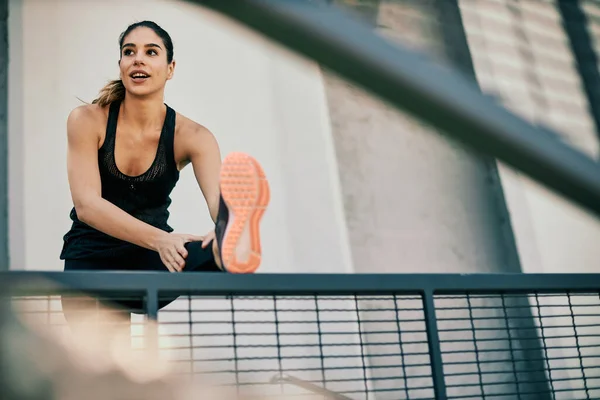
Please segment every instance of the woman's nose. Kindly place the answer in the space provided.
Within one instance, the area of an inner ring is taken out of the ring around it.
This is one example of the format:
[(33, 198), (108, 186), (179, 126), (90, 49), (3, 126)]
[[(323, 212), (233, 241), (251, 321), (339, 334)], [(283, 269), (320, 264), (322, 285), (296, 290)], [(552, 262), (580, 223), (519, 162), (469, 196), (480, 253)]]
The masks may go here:
[(135, 56), (134, 61), (137, 65), (138, 64), (143, 62), (143, 53), (141, 52), (137, 52)]

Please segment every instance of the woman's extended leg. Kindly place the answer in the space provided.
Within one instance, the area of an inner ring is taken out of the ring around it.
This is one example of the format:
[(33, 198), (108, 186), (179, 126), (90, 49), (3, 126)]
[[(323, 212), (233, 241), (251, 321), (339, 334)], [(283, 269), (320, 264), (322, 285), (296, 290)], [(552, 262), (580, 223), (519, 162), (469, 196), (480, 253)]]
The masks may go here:
[[(130, 322), (130, 305), (138, 306), (139, 301), (123, 298), (118, 299), (113, 296), (106, 296), (101, 293), (93, 294), (62, 295), (61, 298), (62, 310), (68, 325), (76, 332), (80, 332), (98, 329), (104, 325), (109, 324), (121, 324), (129, 326)], [(115, 270), (122, 269), (121, 264), (116, 260), (66, 260), (64, 271), (79, 271), (83, 270), (92, 271), (106, 270), (111, 269)]]

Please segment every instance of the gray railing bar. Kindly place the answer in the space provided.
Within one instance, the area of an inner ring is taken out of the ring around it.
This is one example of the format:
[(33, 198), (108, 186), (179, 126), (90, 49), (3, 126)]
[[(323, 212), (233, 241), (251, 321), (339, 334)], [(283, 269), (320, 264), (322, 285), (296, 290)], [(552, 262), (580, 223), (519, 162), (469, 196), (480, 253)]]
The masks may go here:
[(420, 296), (423, 291), (431, 290), (436, 294), (497, 294), (499, 290), (504, 293), (525, 294), (535, 291), (561, 293), (565, 291), (598, 293), (600, 289), (600, 274), (560, 274), (552, 273), (530, 274), (515, 273), (499, 274), (484, 273), (470, 274), (440, 274), (436, 273), (420, 274), (311, 274), (293, 273), (275, 274), (269, 273), (232, 275), (219, 273), (179, 274), (159, 272), (31, 271), (0, 271), (0, 292), (10, 295), (45, 295), (84, 291), (89, 292), (114, 293), (144, 296), (149, 288), (159, 291), (159, 296), (174, 294), (187, 294), (209, 296), (221, 296), (233, 293), (237, 296), (286, 295), (310, 296), (353, 295), (379, 295), (402, 294)]

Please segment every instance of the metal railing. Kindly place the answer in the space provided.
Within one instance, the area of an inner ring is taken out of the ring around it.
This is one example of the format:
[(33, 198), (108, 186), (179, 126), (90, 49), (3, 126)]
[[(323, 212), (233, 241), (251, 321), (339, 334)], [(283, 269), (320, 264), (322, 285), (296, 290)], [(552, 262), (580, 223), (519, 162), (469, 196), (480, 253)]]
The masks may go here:
[[(37, 307), (18, 308), (25, 314), (35, 312), (40, 323), (62, 325), (56, 322), (61, 312), (55, 296), (85, 293), (107, 301), (136, 298), (144, 304), (144, 312), (158, 321), (158, 332), (146, 331), (144, 344), (156, 346), (181, 368), (182, 373), (211, 375), (225, 384), (257, 387), (284, 392), (291, 386), (340, 399), (404, 398), (409, 399), (532, 398), (599, 398), (600, 392), (600, 275), (443, 274), (405, 275), (269, 274), (247, 275), (132, 273), (55, 273), (12, 272), (0, 274), (3, 292), (9, 293), (14, 303), (37, 302)], [(180, 297), (160, 310), (159, 302)]]

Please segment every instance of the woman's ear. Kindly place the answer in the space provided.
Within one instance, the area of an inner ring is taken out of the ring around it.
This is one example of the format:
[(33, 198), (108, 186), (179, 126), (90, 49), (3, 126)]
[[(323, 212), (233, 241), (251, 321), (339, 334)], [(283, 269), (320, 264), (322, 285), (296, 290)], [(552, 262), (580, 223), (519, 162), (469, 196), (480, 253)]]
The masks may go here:
[(168, 68), (168, 72), (167, 77), (168, 80), (172, 79), (172, 76), (173, 78), (176, 63), (174, 59), (170, 64)]

